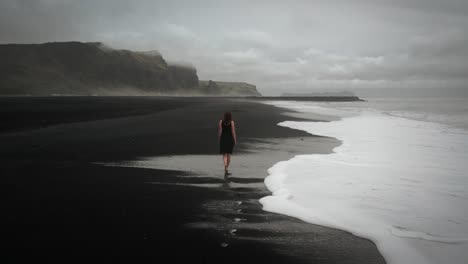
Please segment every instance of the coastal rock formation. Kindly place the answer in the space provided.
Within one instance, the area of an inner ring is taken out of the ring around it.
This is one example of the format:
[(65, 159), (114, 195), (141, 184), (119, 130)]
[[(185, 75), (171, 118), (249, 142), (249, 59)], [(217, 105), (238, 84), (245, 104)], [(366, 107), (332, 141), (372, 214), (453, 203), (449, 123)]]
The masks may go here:
[(206, 81), (202, 79), (199, 83), (200, 89), (205, 93), (216, 95), (224, 95), (233, 96), (237, 95), (252, 96), (262, 96), (257, 90), (255, 85), (250, 84), (243, 82), (232, 82), (214, 81), (210, 80)]
[[(168, 64), (159, 52), (141, 52), (112, 49), (98, 42), (85, 43), (81, 42), (54, 42), (42, 44), (5, 44), (0, 46), (0, 95), (7, 95), (223, 95), (224, 86), (220, 87), (221, 91), (200, 87), (196, 69), (190, 66)], [(226, 89), (232, 92), (228, 95), (252, 95), (242, 93), (245, 89), (243, 85), (238, 88)]]

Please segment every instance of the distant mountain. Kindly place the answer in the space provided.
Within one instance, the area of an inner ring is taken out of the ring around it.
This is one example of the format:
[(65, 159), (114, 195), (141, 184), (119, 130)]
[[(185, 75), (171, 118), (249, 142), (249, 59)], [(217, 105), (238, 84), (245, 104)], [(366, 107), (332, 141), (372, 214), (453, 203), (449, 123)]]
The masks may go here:
[[(207, 89), (200, 85), (195, 67), (180, 65), (169, 65), (157, 51), (141, 52), (112, 49), (98, 42), (87, 43), (77, 42), (55, 42), (42, 44), (6, 44), (0, 45), (0, 95), (146, 95), (222, 95), (224, 90), (222, 85), (219, 90)], [(251, 95), (251, 93), (243, 94), (246, 90), (243, 84), (236, 89), (235, 85), (231, 88), (232, 95)]]
[(290, 97), (298, 97), (302, 96), (309, 97), (353, 97), (356, 95), (351, 92), (347, 91), (343, 91), (339, 92), (322, 92), (302, 93), (285, 93), (281, 94), (281, 96)]

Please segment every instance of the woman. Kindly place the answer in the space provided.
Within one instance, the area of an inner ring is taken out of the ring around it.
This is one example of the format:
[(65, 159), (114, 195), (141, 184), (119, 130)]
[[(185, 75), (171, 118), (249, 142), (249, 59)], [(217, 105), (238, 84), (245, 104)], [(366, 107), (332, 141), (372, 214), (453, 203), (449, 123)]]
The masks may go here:
[(232, 120), (232, 116), (231, 112), (225, 112), (223, 119), (219, 121), (219, 128), (218, 139), (220, 147), (220, 152), (223, 156), (225, 175), (230, 175), (228, 169), (234, 145), (237, 144), (235, 125), (234, 121)]

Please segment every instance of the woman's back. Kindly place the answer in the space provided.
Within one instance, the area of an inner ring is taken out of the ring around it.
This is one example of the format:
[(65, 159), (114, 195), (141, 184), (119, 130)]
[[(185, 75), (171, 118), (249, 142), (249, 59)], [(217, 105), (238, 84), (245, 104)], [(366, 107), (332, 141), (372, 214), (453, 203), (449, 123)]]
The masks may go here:
[(221, 121), (222, 125), (222, 132), (221, 136), (224, 137), (231, 137), (232, 139), (232, 134), (231, 121), (230, 121), (226, 123), (223, 121)]
[(228, 121), (227, 123), (222, 120), (221, 121), (221, 126), (222, 130), (220, 138), (220, 153), (227, 153), (231, 154), (233, 150), (234, 143), (234, 139), (232, 131), (232, 122), (234, 121)]

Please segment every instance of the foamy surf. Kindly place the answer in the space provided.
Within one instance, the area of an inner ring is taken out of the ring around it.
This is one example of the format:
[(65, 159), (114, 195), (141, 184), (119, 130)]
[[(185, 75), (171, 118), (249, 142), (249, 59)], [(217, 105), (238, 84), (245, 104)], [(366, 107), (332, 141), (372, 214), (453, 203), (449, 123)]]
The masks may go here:
[[(280, 122), (280, 126), (302, 130), (312, 134), (334, 137), (342, 141), (342, 145), (334, 149), (334, 153), (325, 155), (299, 155), (289, 160), (279, 162), (269, 169), (265, 183), (272, 195), (261, 199), (264, 210), (293, 216), (308, 222), (340, 229), (373, 240), (388, 263), (465, 263), (468, 258), (468, 162), (468, 135), (466, 131), (435, 123), (419, 121), (388, 115), (376, 110), (362, 109), (330, 109), (329, 113), (339, 114), (344, 118), (330, 122)], [(321, 115), (327, 113), (325, 107), (314, 107), (312, 102), (272, 102), (276, 106), (286, 107), (306, 113), (319, 110)]]

